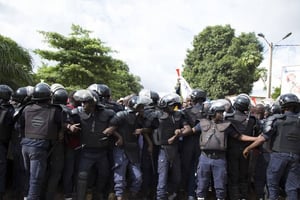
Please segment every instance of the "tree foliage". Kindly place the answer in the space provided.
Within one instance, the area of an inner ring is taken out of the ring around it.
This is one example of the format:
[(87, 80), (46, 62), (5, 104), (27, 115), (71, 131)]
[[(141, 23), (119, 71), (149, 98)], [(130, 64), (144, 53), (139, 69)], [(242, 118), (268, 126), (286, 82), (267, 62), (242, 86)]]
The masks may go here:
[(15, 89), (21, 86), (28, 85), (32, 84), (33, 79), (32, 78), (32, 59), (28, 51), (23, 48), (10, 38), (0, 35), (0, 84), (6, 84), (10, 86)]
[(83, 28), (77, 25), (71, 25), (71, 32), (68, 37), (55, 32), (51, 32), (39, 31), (45, 38), (45, 40), (54, 50), (46, 50), (36, 49), (35, 52), (43, 58), (55, 62), (54, 66), (50, 66), (44, 63), (37, 73), (37, 78), (42, 79), (49, 84), (56, 83), (62, 83), (67, 89), (72, 90), (85, 88), (94, 83), (99, 83), (108, 85), (111, 89), (112, 93), (115, 98), (138, 92), (142, 87), (140, 83), (140, 78), (130, 73), (129, 68), (123, 61), (114, 58), (110, 55), (115, 52), (109, 47), (105, 46), (101, 40), (97, 38), (91, 38), (90, 35), (91, 31), (83, 29)]
[(241, 33), (241, 35), (236, 38), (234, 30), (229, 25), (223, 26), (209, 26), (193, 38), (193, 48), (187, 50), (187, 55), (183, 69), (183, 76), (190, 84), (194, 88), (200, 88), (206, 90), (211, 98), (223, 98), (227, 95), (233, 95), (241, 93), (250, 93), (254, 82), (260, 78), (257, 67), (261, 62), (263, 58), (262, 53), (263, 48), (256, 37), (254, 33)]

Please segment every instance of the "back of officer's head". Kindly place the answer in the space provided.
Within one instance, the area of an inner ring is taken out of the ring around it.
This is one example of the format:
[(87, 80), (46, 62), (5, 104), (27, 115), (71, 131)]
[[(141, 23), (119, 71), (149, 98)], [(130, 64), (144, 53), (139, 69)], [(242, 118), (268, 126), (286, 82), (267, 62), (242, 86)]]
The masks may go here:
[(37, 102), (50, 102), (51, 98), (51, 91), (50, 86), (46, 83), (39, 83), (34, 87), (32, 97), (32, 101)]
[(247, 94), (241, 94), (237, 96), (235, 100), (233, 105), (235, 109), (241, 112), (244, 112), (249, 111), (251, 103), (250, 98)]
[(278, 101), (282, 111), (289, 111), (297, 113), (299, 112), (300, 104), (299, 99), (296, 95), (291, 93), (287, 93), (280, 96)]

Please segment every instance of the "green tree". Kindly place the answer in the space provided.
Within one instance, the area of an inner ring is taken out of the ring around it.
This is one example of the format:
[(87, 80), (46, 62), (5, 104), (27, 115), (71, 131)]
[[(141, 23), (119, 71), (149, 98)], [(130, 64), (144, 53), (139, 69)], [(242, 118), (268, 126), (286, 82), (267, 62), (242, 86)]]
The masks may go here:
[(32, 59), (28, 51), (23, 48), (10, 38), (0, 35), (0, 84), (6, 84), (10, 86), (15, 89), (22, 86), (32, 84), (33, 79), (32, 78)]
[(276, 88), (275, 86), (274, 91), (271, 95), (272, 99), (276, 99), (280, 96), (281, 92), (281, 86), (277, 87)]
[(219, 26), (210, 26), (206, 28), (200, 33), (194, 37), (193, 44), (193, 48), (187, 50), (187, 55), (183, 69), (183, 76), (190, 84), (192, 88), (200, 88), (206, 90), (211, 98), (223, 98), (227, 95), (233, 95), (241, 93), (250, 93), (254, 82), (260, 78), (257, 68), (263, 59), (262, 54), (263, 47), (259, 42), (254, 33), (243, 33), (238, 37), (235, 36), (235, 32), (229, 25), (223, 26), (217, 25)]
[(55, 32), (49, 32), (39, 31), (45, 38), (45, 40), (54, 50), (46, 50), (36, 49), (35, 52), (43, 58), (52, 61), (56, 62), (50, 66), (44, 63), (37, 73), (37, 79), (42, 79), (49, 84), (56, 83), (62, 83), (67, 89), (72, 90), (83, 88), (87, 88), (90, 84), (97, 83), (106, 84), (111, 88), (114, 98), (122, 97), (134, 92), (138, 92), (142, 87), (140, 83), (140, 78), (130, 73), (129, 68), (123, 61), (113, 58), (111, 54), (116, 53), (109, 47), (105, 46), (100, 39), (90, 37), (91, 31), (84, 29), (77, 25), (72, 25), (71, 28), (72, 32), (67, 37)]

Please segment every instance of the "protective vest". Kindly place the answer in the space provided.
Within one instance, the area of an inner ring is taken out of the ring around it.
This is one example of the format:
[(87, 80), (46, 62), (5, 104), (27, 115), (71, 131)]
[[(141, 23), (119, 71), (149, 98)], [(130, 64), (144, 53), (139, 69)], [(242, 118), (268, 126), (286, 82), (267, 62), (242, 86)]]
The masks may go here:
[(135, 129), (140, 128), (141, 123), (140, 118), (135, 114), (137, 113), (127, 110), (123, 110), (125, 111), (119, 111), (114, 118), (112, 124), (116, 124), (118, 127), (117, 131), (123, 138), (123, 143), (124, 143), (123, 147), (128, 158), (131, 162), (136, 163), (140, 162), (140, 151), (138, 143), (138, 136), (134, 135), (134, 133)]
[(285, 119), (279, 119), (276, 121), (277, 125), (277, 134), (274, 140), (273, 146), (272, 150), (275, 151), (280, 152), (284, 152), (300, 154), (300, 125), (300, 114), (295, 114), (297, 115), (287, 115)]
[(12, 123), (13, 125), (12, 120), (13, 116), (10, 116), (10, 114), (14, 114), (10, 112), (10, 109), (13, 109), (13, 107), (8, 105), (0, 105), (0, 141), (8, 141), (11, 135), (12, 127), (13, 129)]
[(24, 110), (25, 120), (25, 137), (27, 138), (40, 139), (57, 140), (58, 138), (58, 126), (55, 121), (55, 112), (57, 111), (58, 107), (42, 104), (44, 105), (36, 104), (32, 104), (27, 106)]
[(218, 150), (225, 151), (227, 148), (227, 135), (225, 135), (225, 130), (229, 127), (230, 123), (230, 122), (215, 123), (214, 121), (206, 119), (201, 119), (200, 122), (201, 129), (200, 142), (200, 149), (203, 150)]
[(102, 133), (109, 126), (109, 122), (112, 117), (113, 117), (115, 113), (111, 110), (107, 109), (102, 109), (100, 110), (96, 110), (94, 113), (88, 114), (84, 112), (80, 112), (79, 114), (81, 121), (80, 126), (81, 124), (81, 143), (85, 145), (85, 147), (96, 148), (103, 148), (108, 147), (109, 143), (108, 136)]
[[(256, 120), (253, 116), (249, 116), (239, 111), (236, 111), (234, 115), (231, 117), (227, 118), (231, 123), (235, 129), (238, 133), (246, 135), (251, 136), (255, 135), (254, 130), (254, 129), (256, 125)], [(242, 149), (249, 145), (249, 143), (238, 140), (234, 138), (229, 137), (228, 142), (228, 146), (229, 144), (230, 148), (237, 148)]]
[(163, 112), (160, 117), (159, 115), (158, 121), (159, 119), (159, 125), (157, 129), (155, 129), (153, 137), (154, 139), (154, 143), (157, 145), (168, 145), (168, 139), (175, 135), (174, 134), (174, 133), (176, 129), (180, 129), (182, 126), (182, 113), (179, 111), (175, 111), (174, 113), (170, 114)]
[(204, 118), (202, 112), (202, 106), (199, 104), (195, 105), (191, 107), (189, 107), (185, 109), (184, 108), (184, 112), (188, 122), (192, 127), (196, 125), (200, 119)]

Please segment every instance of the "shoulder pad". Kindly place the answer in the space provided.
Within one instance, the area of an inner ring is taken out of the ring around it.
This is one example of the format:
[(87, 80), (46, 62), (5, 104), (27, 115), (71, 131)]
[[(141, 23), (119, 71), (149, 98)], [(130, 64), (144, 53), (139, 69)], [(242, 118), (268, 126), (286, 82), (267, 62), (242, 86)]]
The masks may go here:
[(266, 119), (266, 121), (275, 121), (277, 119), (284, 119), (286, 116), (283, 114), (275, 114), (271, 116)]
[(231, 124), (231, 122), (227, 121), (223, 121), (222, 123), (218, 123), (217, 126), (218, 130), (222, 132), (224, 132)]
[(211, 125), (211, 121), (207, 119), (200, 119), (200, 122), (201, 130), (205, 131), (209, 130), (209, 129)]
[(116, 116), (120, 118), (126, 117), (129, 113), (128, 111), (124, 110), (122, 111), (120, 111), (116, 113)]
[(278, 119), (284, 119), (286, 116), (282, 114), (275, 114), (267, 118), (264, 124), (263, 129), (263, 133), (267, 133), (272, 130), (274, 122)]

